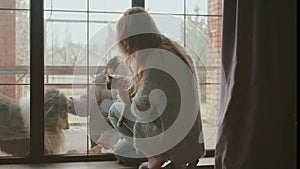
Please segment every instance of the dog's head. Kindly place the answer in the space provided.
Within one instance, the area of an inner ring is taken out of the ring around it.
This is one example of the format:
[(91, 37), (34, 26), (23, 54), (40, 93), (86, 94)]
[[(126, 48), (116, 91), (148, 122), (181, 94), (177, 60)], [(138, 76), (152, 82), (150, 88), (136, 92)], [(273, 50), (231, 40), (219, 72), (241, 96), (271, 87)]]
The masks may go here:
[(62, 93), (58, 90), (54, 88), (48, 88), (45, 93), (44, 104), (44, 111), (45, 129), (48, 131), (55, 131), (58, 129), (67, 129), (69, 128), (68, 117), (68, 108), (67, 97)]
[(114, 75), (107, 75), (106, 78), (107, 89), (109, 90), (114, 89), (121, 89), (123, 86), (124, 76)]

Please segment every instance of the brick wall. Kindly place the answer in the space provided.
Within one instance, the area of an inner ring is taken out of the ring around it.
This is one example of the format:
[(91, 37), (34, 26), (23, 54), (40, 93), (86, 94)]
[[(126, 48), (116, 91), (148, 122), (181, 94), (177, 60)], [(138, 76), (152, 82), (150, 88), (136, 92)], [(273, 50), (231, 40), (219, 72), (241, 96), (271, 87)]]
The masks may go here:
[[(0, 67), (5, 66), (16, 65), (16, 32), (15, 27), (16, 23), (15, 18), (15, 11), (13, 10), (0, 10)], [(15, 86), (3, 85), (2, 84), (8, 83), (12, 83), (16, 81), (16, 76), (13, 74), (0, 74), (0, 93), (8, 96), (14, 98), (16, 97), (16, 93)], [(14, 8), (16, 3), (15, 4), (15, 0), (0, 0), (0, 7), (10, 8)]]
[[(219, 104), (220, 96), (220, 85), (219, 87), (220, 79), (220, 73), (221, 57), (220, 52), (221, 54), (221, 49), (222, 21), (222, 17), (208, 17), (208, 23), (207, 27), (209, 34), (209, 40), (210, 42), (207, 48), (207, 58), (206, 62), (207, 72), (207, 82), (210, 83), (217, 83), (217, 84), (208, 85), (206, 91), (207, 114), (206, 118), (206, 122), (212, 124), (216, 125), (218, 121)], [(208, 0), (208, 13), (211, 15), (222, 15), (222, 0)]]

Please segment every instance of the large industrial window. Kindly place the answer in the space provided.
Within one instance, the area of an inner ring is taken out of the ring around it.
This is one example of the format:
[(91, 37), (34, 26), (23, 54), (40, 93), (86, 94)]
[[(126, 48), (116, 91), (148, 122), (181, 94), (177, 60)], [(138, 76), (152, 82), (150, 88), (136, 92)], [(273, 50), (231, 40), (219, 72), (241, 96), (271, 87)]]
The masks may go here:
[[(53, 87), (57, 89), (67, 97), (80, 97), (84, 95), (89, 96), (89, 92), (96, 74), (101, 70), (112, 57), (121, 55), (116, 46), (115, 35), (115, 24), (125, 10), (135, 5), (144, 7), (154, 18), (161, 32), (184, 46), (195, 61), (200, 81), (201, 109), (206, 150), (213, 150), (215, 146), (220, 92), (220, 60), (222, 25), (222, 0), (102, 0), (46, 0), (42, 2), (25, 0), (0, 0), (0, 92), (1, 96), (0, 105), (1, 116), (0, 121), (9, 117), (1, 112), (6, 108), (2, 104), (2, 95), (9, 98), (11, 102), (18, 104), (31, 94), (31, 111), (44, 111), (44, 104), (39, 94)], [(113, 149), (102, 149), (101, 153), (90, 152), (91, 147), (97, 140), (97, 136), (93, 136), (89, 127), (91, 120), (89, 113), (80, 116), (68, 114), (69, 129), (63, 130), (64, 140), (51, 143), (58, 146), (55, 152), (50, 153), (45, 150), (43, 141), (55, 140), (51, 133), (46, 131), (47, 126), (43, 115), (31, 114), (31, 120), (27, 119), (27, 131), (11, 131), (6, 128), (0, 128), (0, 156), (0, 162), (16, 157), (20, 160), (36, 161), (40, 160), (57, 161), (71, 161), (95, 159), (114, 159), (110, 155)], [(10, 154), (4, 151), (3, 147), (8, 147), (16, 141), (21, 141), (23, 149), (28, 150), (26, 154)], [(93, 111), (91, 104), (84, 104), (88, 113)], [(14, 136), (17, 132), (21, 132), (24, 139)], [(88, 97), (88, 103), (93, 103), (92, 99)], [(23, 117), (18, 117), (20, 121), (24, 121)], [(10, 137), (5, 136), (10, 133)]]

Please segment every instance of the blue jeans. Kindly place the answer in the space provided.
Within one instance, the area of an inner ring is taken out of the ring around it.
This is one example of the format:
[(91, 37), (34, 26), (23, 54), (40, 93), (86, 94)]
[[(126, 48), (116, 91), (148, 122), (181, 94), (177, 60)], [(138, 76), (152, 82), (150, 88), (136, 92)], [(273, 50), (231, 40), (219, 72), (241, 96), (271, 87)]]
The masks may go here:
[[(116, 126), (119, 118), (120, 118), (120, 111), (124, 105), (120, 102), (116, 102), (110, 107), (109, 114), (109, 118), (110, 122), (113, 126), (121, 135), (125, 136), (115, 147), (114, 154), (117, 159), (122, 162), (126, 164), (133, 165), (138, 165), (143, 162), (147, 161), (147, 159), (142, 152), (136, 150), (133, 145), (133, 127), (136, 121), (132, 121), (125, 118), (121, 127)], [(135, 120), (135, 117), (130, 113), (131, 114), (130, 119)]]
[(126, 141), (133, 143), (132, 139), (133, 135), (133, 127), (135, 123), (135, 118), (136, 119), (130, 112), (130, 119), (133, 119), (134, 121), (128, 120), (126, 117), (123, 121), (123, 123), (121, 127), (118, 127), (117, 124), (118, 120), (120, 117), (120, 110), (122, 110), (123, 106), (124, 106), (122, 102), (115, 102), (110, 108), (109, 112), (109, 116), (108, 116), (110, 121), (113, 126), (118, 132), (124, 136), (131, 137)]

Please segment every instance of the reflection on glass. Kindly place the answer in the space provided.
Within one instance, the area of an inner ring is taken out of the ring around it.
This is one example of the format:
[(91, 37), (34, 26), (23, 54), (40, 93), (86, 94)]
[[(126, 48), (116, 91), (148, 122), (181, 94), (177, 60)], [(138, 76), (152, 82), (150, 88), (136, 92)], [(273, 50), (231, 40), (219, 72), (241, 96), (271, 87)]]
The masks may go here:
[(30, 127), (29, 129), (30, 122), (29, 118), (30, 114), (29, 85), (22, 85), (18, 86), (12, 85), (4, 85), (0, 84), (0, 92), (1, 90), (0, 99), (0, 156), (29, 156), (29, 133)]

